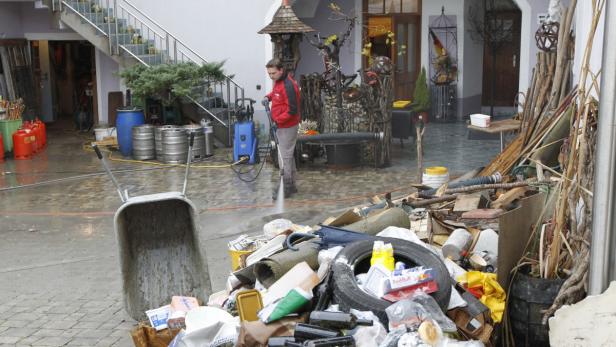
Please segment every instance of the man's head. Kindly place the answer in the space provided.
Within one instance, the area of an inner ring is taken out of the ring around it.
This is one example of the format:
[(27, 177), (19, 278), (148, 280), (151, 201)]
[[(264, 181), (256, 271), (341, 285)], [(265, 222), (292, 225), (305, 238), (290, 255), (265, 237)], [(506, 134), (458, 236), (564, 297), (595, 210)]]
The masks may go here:
[(271, 60), (266, 64), (266, 66), (267, 72), (270, 78), (274, 81), (280, 80), (284, 76), (285, 72), (284, 67), (282, 63), (279, 59), (275, 58)]

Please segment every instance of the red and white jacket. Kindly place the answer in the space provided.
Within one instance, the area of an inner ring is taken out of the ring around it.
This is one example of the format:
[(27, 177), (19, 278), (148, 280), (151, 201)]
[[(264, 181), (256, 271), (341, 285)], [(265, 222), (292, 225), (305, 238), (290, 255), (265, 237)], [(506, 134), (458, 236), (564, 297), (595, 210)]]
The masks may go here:
[(271, 109), (272, 119), (279, 128), (290, 128), (300, 123), (300, 95), (298, 85), (291, 77), (287, 75), (274, 83), (272, 92), (265, 96), (272, 102)]

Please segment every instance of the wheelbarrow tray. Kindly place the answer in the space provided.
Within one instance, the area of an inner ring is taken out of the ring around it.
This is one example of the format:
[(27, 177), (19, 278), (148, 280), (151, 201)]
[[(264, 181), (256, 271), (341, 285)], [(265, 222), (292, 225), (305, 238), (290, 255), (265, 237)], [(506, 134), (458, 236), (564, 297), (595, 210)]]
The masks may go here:
[(139, 321), (146, 318), (145, 311), (167, 305), (173, 295), (192, 296), (205, 303), (211, 291), (211, 286), (205, 253), (199, 241), (198, 223), (195, 223), (196, 210), (192, 202), (179, 192), (168, 192), (129, 198), (117, 211), (114, 219), (123, 283), (123, 292), (125, 309), (132, 318)]

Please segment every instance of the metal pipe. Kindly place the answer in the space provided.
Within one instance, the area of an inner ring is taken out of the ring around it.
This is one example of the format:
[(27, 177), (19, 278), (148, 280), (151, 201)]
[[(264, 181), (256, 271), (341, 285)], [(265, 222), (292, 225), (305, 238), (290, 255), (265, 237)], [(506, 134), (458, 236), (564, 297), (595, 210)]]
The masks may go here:
[(376, 133), (370, 132), (357, 132), (355, 133), (331, 133), (311, 135), (302, 135), (297, 137), (297, 142), (301, 143), (306, 142), (331, 143), (336, 143), (343, 144), (347, 142), (370, 141), (379, 141), (383, 140), (384, 136), (383, 132)]
[[(106, 17), (108, 34), (109, 34), (108, 38), (109, 48), (109, 54), (113, 56), (113, 45), (111, 31), (111, 17), (109, 14), (110, 7), (109, 4), (109, 0), (106, 0), (105, 14), (103, 16), (104, 21)], [(116, 34), (116, 40), (117, 38), (117, 32)]]
[(232, 146), (232, 129), (230, 125), (231, 125), (231, 108), (230, 101), (231, 87), (230, 83), (226, 82), (227, 90), (227, 116), (228, 132), (228, 139), (227, 144), (228, 146)]
[(166, 43), (165, 41), (165, 48), (166, 46), (165, 50), (167, 53), (168, 58), (170, 55), (170, 50), (169, 39), (169, 35), (170, 34), (166, 33), (165, 39)]
[[(487, 176), (482, 176), (466, 180), (459, 182), (452, 183), (448, 185), (448, 189), (452, 189), (471, 186), (477, 185), (490, 184), (494, 184), (502, 182), (502, 175), (498, 172), (493, 175)], [(431, 198), (437, 191), (437, 189), (429, 189), (419, 193), (419, 196), (423, 198)]]
[(117, 11), (117, 0), (113, 0), (113, 8), (115, 20), (115, 26), (116, 38), (117, 38), (115, 46), (115, 54), (118, 55), (120, 54), (119, 48), (120, 42), (119, 30), (119, 26), (118, 22), (120, 17)]
[(597, 142), (594, 187), (600, 189), (594, 189), (593, 200), (592, 237), (590, 256), (589, 295), (601, 294), (616, 277), (615, 256), (616, 238), (614, 234), (615, 226), (614, 213), (616, 188), (616, 138), (615, 133), (616, 125), (616, 5), (613, 1), (606, 1), (605, 21), (602, 64), (599, 112), (598, 137)]

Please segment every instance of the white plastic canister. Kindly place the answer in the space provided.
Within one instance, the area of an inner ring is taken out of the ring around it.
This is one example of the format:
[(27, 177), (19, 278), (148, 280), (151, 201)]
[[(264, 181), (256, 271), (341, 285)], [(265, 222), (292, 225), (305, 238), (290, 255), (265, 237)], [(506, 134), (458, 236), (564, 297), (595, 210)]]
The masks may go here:
[(426, 168), (422, 178), (422, 184), (430, 187), (436, 189), (449, 181), (449, 175), (447, 167), (435, 166), (437, 167), (430, 167)]

